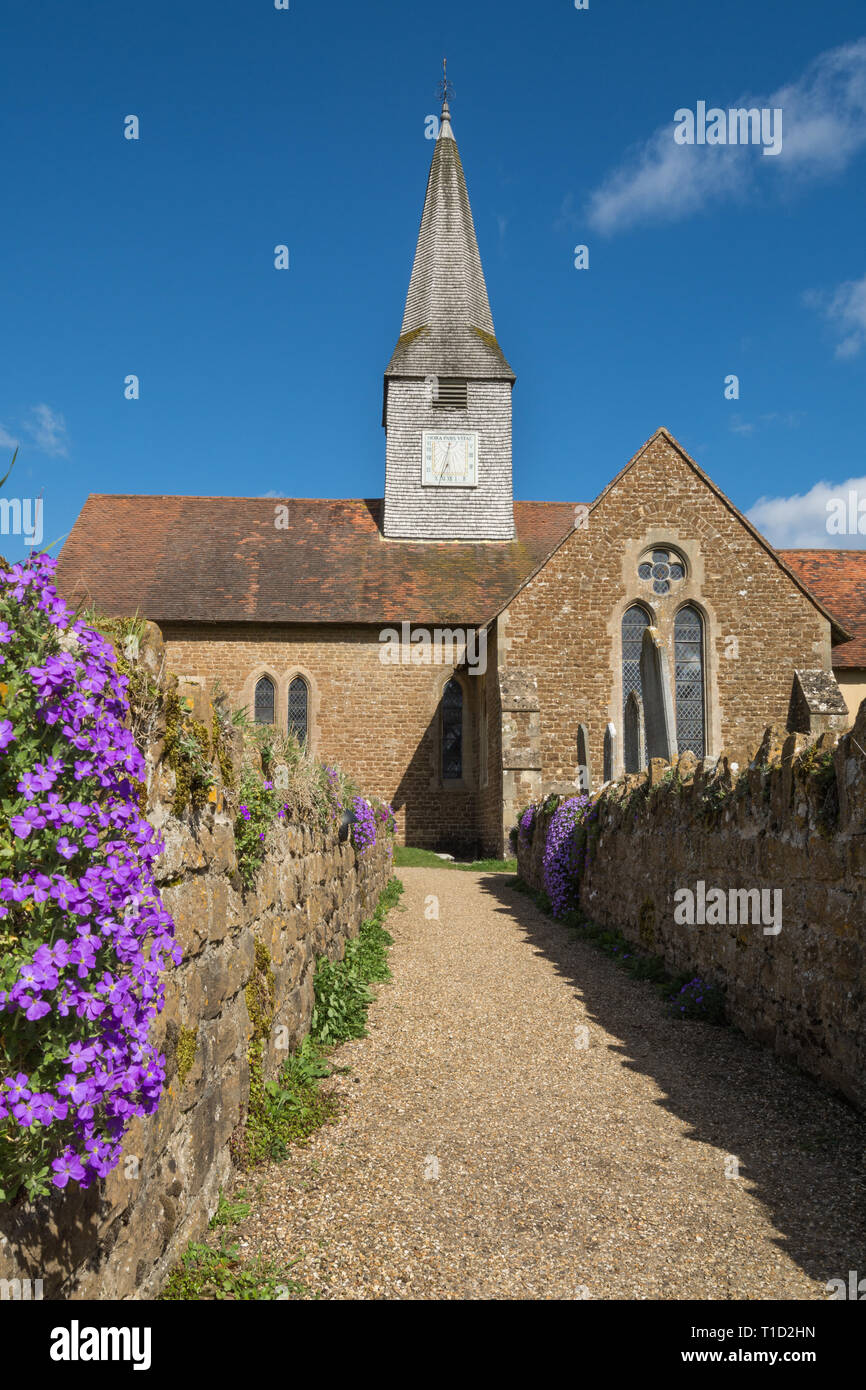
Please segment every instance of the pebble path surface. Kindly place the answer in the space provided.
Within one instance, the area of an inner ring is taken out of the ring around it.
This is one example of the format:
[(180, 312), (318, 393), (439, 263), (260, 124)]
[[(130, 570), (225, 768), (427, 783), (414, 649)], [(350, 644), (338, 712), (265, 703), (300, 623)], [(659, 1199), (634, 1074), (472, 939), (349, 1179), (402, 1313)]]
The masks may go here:
[(341, 1115), (280, 1163), (238, 1180), (259, 1193), (250, 1214), (232, 1233), (244, 1256), (299, 1260), (291, 1273), (315, 1296), (327, 1299), (827, 1299), (826, 1281), (866, 1267), (866, 1122), (845, 1103), (730, 1028), (673, 1020), (650, 985), (634, 981), (587, 942), (540, 913), (509, 876), (423, 868), (398, 869), (407, 891), (386, 924), (396, 940), (389, 959), (394, 979), (378, 988), (366, 1038), (341, 1046), (332, 1061), (352, 1070), (331, 1082), (341, 1099)]

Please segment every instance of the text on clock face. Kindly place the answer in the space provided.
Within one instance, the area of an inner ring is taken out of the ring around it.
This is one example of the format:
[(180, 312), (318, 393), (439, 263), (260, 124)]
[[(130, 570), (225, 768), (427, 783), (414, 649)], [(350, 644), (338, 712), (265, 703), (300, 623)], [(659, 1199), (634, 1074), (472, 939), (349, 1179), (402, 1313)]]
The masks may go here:
[(422, 443), (422, 484), (432, 486), (452, 486), (475, 487), (478, 480), (478, 434), (473, 432), (424, 431)]

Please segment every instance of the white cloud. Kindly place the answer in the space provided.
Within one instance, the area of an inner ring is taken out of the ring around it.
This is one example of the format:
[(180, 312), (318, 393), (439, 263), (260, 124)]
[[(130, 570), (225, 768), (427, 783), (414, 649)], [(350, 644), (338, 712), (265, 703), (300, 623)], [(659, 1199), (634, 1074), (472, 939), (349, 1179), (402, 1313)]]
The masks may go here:
[(730, 426), (732, 432), (740, 434), (752, 434), (757, 428), (769, 425), (774, 425), (784, 428), (798, 428), (804, 416), (804, 412), (800, 411), (778, 412), (774, 411), (762, 413), (754, 422), (747, 422), (738, 416), (734, 418)]
[[(634, 148), (590, 197), (587, 216), (595, 229), (608, 234), (645, 221), (676, 221), (720, 200), (747, 197), (756, 188), (758, 179), (783, 177), (800, 182), (841, 172), (866, 142), (866, 42), (866, 37), (820, 55), (795, 82), (788, 83), (769, 95), (741, 97), (726, 107), (782, 108), (782, 149), (776, 157), (762, 157), (760, 148), (731, 145), (677, 145), (674, 140), (673, 111), (687, 104), (687, 94), (680, 92), (672, 103), (671, 121)], [(697, 93), (690, 107), (703, 98), (712, 106), (711, 94)]]
[(1, 423), (0, 425), (0, 448), (14, 450), (18, 446), (19, 442), (18, 438), (9, 433)]
[[(760, 497), (746, 515), (775, 548), (861, 548), (865, 537), (855, 531), (842, 535), (830, 533), (827, 528), (834, 509), (828, 507), (827, 503), (842, 501), (846, 513), (858, 518), (859, 500), (863, 501), (866, 513), (866, 475), (835, 484), (824, 481), (815, 484), (808, 492), (787, 497)], [(852, 508), (849, 495), (853, 493), (856, 499)]]
[(855, 356), (866, 346), (866, 275), (860, 280), (843, 282), (831, 293), (809, 291), (803, 296), (806, 304), (822, 313), (832, 323), (838, 326), (840, 338), (836, 348), (836, 356), (843, 359)]
[(57, 456), (66, 456), (68, 452), (68, 444), (65, 421), (62, 415), (46, 404), (38, 404), (33, 408), (30, 419), (25, 423), (24, 428), (31, 437), (37, 449), (46, 454)]

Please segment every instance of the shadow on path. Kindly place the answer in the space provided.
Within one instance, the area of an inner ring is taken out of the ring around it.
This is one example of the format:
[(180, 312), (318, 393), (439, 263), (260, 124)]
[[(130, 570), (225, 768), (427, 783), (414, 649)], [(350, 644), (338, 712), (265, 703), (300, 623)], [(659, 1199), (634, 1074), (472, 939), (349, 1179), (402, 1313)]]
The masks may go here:
[(681, 1022), (668, 1015), (654, 987), (631, 979), (611, 960), (569, 928), (545, 916), (525, 894), (514, 889), (511, 876), (489, 875), (479, 880), (481, 889), (499, 903), (496, 909), (516, 922), (534, 948), (549, 960), (580, 997), (592, 1021), (618, 1041), (611, 1045), (628, 1069), (651, 1078), (664, 1095), (656, 1102), (688, 1125), (687, 1137), (713, 1146), (739, 1160), (739, 1177), (748, 1182), (778, 1232), (778, 1245), (808, 1275), (823, 1282), (855, 1270), (866, 1277), (866, 1120), (848, 1104), (734, 1029), (697, 1022)]

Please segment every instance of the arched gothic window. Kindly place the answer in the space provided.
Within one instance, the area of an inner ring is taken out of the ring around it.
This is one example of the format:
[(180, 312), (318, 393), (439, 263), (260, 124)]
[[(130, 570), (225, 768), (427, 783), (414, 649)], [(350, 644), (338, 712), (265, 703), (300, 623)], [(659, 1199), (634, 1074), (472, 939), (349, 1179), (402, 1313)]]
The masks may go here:
[(290, 734), (294, 734), (299, 742), (304, 742), (308, 735), (308, 719), (309, 693), (306, 681), (301, 677), (297, 675), (290, 684), (288, 694), (288, 729)]
[(699, 758), (705, 757), (705, 704), (704, 691), (703, 620), (697, 609), (687, 605), (677, 613), (674, 626), (677, 742), (679, 754), (689, 749)]
[(627, 609), (622, 618), (622, 707), (624, 716), (629, 695), (634, 691), (642, 698), (642, 692), (640, 672), (640, 660), (644, 631), (650, 624), (650, 617), (643, 607), (636, 604)]
[(443, 779), (455, 780), (462, 778), (463, 772), (462, 741), (463, 737), (463, 692), (460, 683), (455, 679), (450, 679), (444, 688), (441, 705), (441, 762)]
[(254, 698), (254, 721), (258, 724), (273, 724), (275, 715), (275, 689), (273, 681), (268, 676), (262, 676), (256, 683)]

